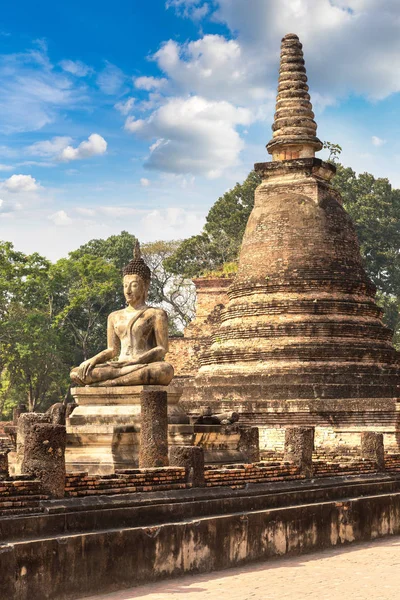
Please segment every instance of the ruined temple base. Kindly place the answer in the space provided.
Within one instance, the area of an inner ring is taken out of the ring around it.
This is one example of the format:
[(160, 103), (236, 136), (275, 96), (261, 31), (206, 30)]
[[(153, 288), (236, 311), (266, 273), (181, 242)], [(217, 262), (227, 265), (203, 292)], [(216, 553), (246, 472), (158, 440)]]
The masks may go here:
[[(286, 426), (315, 426), (315, 451), (322, 453), (335, 454), (359, 452), (362, 432), (370, 431), (383, 434), (385, 447), (388, 452), (398, 452), (400, 447), (400, 398), (373, 398), (285, 399), (267, 399), (266, 385), (247, 390), (244, 385), (240, 388), (227, 388), (220, 394), (218, 389), (213, 389), (214, 395), (207, 401), (213, 412), (236, 411), (240, 414), (240, 424), (255, 426), (259, 428), (260, 451), (262, 456), (273, 452), (281, 454), (284, 448), (285, 430)], [(184, 392), (183, 406), (188, 415), (196, 413), (203, 400), (198, 398), (197, 389), (188, 387)], [(286, 391), (282, 385), (282, 395)]]
[(71, 391), (74, 400), (78, 405), (67, 420), (67, 437), (66, 462), (67, 472), (81, 470), (93, 474), (111, 474), (117, 469), (138, 468), (140, 436), (140, 394), (143, 390), (154, 391), (166, 391), (168, 399), (168, 445), (191, 445), (193, 436), (193, 426), (189, 424), (189, 420), (179, 403), (182, 390), (171, 386), (164, 386), (75, 387)]
[(117, 469), (137, 468), (139, 464), (139, 457), (141, 418), (140, 392), (144, 389), (151, 391), (166, 391), (168, 399), (168, 446), (190, 446), (194, 445), (203, 447), (206, 464), (218, 464), (244, 462), (246, 458), (243, 452), (238, 449), (240, 442), (240, 429), (236, 427), (229, 427), (217, 425), (196, 425), (190, 424), (189, 418), (180, 404), (182, 390), (180, 386), (170, 385), (168, 386), (128, 386), (95, 388), (91, 387), (80, 387), (72, 388), (71, 392), (75, 401), (78, 405), (67, 420), (67, 443), (65, 459), (67, 472), (84, 471), (90, 474), (111, 474)]

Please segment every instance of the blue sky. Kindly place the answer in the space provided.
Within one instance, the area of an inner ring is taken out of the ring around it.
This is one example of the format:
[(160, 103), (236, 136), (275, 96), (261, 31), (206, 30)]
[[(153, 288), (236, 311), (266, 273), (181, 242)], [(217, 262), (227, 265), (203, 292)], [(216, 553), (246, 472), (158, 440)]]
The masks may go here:
[(0, 21), (0, 236), (26, 252), (38, 251), (54, 260), (94, 237), (106, 237), (126, 228), (144, 241), (184, 238), (200, 231), (207, 211), (220, 194), (245, 177), (255, 162), (269, 159), (264, 147), (271, 137), (270, 126), (273, 118), (280, 40), (285, 33), (296, 32), (303, 43), (311, 93), (321, 138), (343, 146), (342, 162), (359, 171), (387, 177), (400, 188), (399, 96), (400, 88), (400, 3), (396, 0), (148, 0), (82, 1), (62, 2), (15, 0), (2, 6)]

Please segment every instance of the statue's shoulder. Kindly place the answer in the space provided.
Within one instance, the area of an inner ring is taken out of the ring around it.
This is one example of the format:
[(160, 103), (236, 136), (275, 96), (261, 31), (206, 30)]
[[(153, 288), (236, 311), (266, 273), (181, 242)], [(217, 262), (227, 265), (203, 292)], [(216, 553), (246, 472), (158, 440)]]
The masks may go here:
[(121, 315), (125, 312), (125, 309), (120, 309), (115, 311), (114, 311), (109, 314), (108, 319), (113, 320), (117, 317)]
[(168, 318), (168, 316), (165, 310), (161, 308), (149, 306), (148, 305), (147, 310), (155, 317)]

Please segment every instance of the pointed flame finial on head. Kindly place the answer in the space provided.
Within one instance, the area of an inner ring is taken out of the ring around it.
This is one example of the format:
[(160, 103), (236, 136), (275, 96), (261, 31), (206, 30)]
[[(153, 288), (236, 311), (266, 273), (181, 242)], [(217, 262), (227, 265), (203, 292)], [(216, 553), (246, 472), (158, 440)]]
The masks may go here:
[(141, 255), (140, 244), (138, 239), (137, 238), (134, 245), (133, 254), (135, 260), (139, 260), (141, 259)]
[(278, 161), (309, 157), (314, 157), (316, 151), (322, 150), (322, 143), (316, 136), (317, 128), (308, 91), (307, 78), (302, 46), (296, 34), (290, 33), (282, 38), (278, 91), (276, 102), (276, 110), (272, 127), (273, 137), (267, 145), (267, 150), (273, 157), (273, 161)]
[(133, 258), (123, 269), (123, 276), (130, 275), (137, 275), (141, 277), (147, 286), (149, 285), (151, 277), (151, 272), (149, 268), (144, 261), (141, 255), (140, 245), (138, 240), (136, 239), (133, 250)]

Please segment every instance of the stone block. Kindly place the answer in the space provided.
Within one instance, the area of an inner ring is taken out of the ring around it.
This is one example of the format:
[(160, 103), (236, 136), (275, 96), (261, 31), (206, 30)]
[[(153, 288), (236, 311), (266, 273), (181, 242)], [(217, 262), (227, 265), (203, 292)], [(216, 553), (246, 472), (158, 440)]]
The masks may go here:
[(140, 395), (141, 405), (141, 423), (140, 440), (139, 463), (139, 468), (147, 468), (168, 466), (168, 423), (167, 400), (167, 392), (155, 389), (156, 385), (149, 390), (143, 389)]
[(383, 434), (374, 432), (361, 432), (361, 452), (362, 458), (375, 462), (379, 470), (381, 471), (385, 470), (384, 451), (384, 447)]
[(308, 477), (312, 477), (312, 455), (314, 447), (314, 427), (286, 427), (285, 433), (284, 460), (299, 466), (300, 472)]
[(205, 485), (204, 470), (204, 452), (203, 448), (196, 446), (172, 446), (169, 451), (169, 458), (170, 466), (185, 467), (187, 480), (194, 487), (201, 487)]
[(257, 427), (239, 427), (240, 436), (238, 446), (238, 450), (242, 452), (248, 463), (255, 463), (260, 461), (259, 436), (259, 431)]
[(1, 452), (0, 453), (0, 478), (7, 478), (9, 475), (8, 462), (8, 451), (3, 451)]
[(33, 475), (40, 480), (43, 491), (52, 497), (61, 498), (64, 496), (65, 488), (65, 460), (66, 430), (65, 426), (44, 422), (32, 421), (29, 428), (25, 429), (24, 450), (21, 468), (23, 473)]

